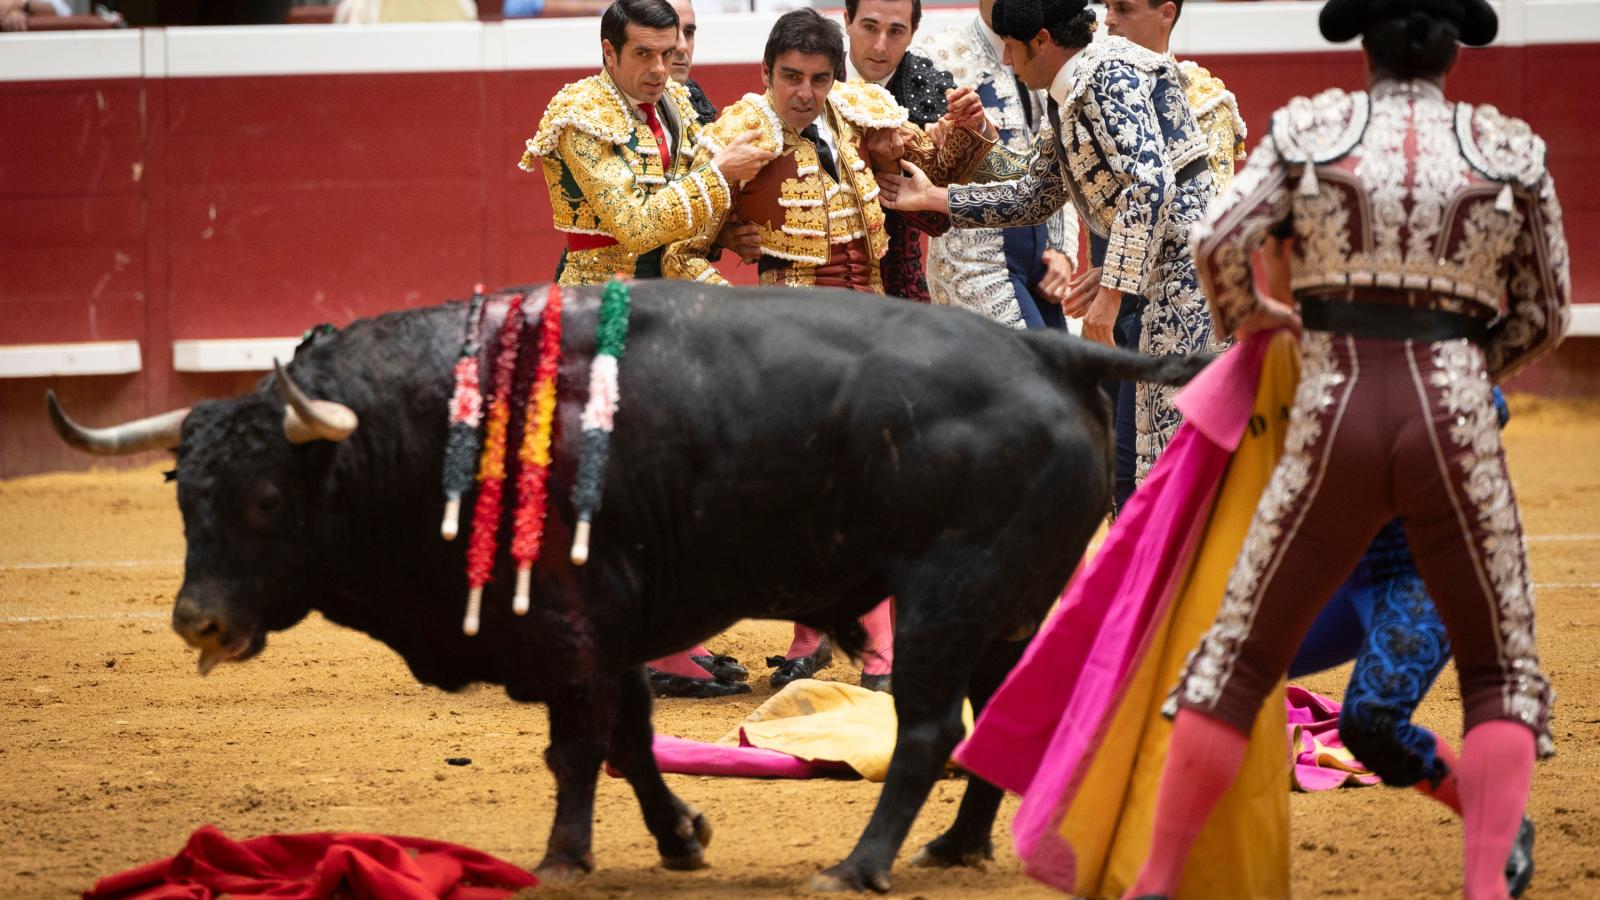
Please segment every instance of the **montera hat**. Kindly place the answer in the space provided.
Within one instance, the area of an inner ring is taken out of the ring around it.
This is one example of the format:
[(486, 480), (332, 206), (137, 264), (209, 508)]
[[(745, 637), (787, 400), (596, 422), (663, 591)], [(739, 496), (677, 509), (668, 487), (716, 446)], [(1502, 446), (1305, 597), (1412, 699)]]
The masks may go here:
[(1026, 42), (1032, 40), (1040, 30), (1069, 21), (1084, 12), (1088, 5), (1087, 0), (997, 0), (992, 12), (994, 30), (998, 35)]
[(1418, 12), (1452, 24), (1456, 27), (1461, 43), (1470, 46), (1483, 46), (1489, 44), (1497, 34), (1498, 24), (1497, 14), (1486, 0), (1328, 0), (1320, 12), (1319, 25), (1322, 35), (1331, 42), (1339, 43), (1358, 37), (1374, 24)]

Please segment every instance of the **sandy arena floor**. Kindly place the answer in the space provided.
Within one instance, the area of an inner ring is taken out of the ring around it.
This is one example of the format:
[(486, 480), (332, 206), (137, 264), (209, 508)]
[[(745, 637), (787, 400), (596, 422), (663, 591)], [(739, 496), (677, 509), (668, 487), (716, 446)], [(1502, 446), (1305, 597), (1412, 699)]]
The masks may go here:
[[(539, 860), (553, 808), (553, 783), (541, 760), (547, 729), (542, 709), (516, 706), (491, 687), (452, 696), (415, 684), (396, 655), (364, 636), (314, 618), (274, 638), (263, 658), (198, 678), (194, 657), (168, 629), (169, 606), (180, 579), (183, 542), (173, 488), (149, 470), (44, 476), (0, 484), (0, 756), (0, 897), (57, 897), (82, 891), (97, 877), (176, 852), (194, 828), (210, 821), (237, 838), (265, 833), (346, 830), (416, 834), (467, 844), (530, 867)], [(1506, 437), (1531, 543), (1543, 661), (1559, 693), (1556, 732), (1561, 754), (1538, 768), (1530, 810), (1540, 827), (1533, 897), (1600, 898), (1600, 468), (1600, 402), (1555, 405), (1519, 397)], [(788, 782), (667, 776), (677, 792), (709, 813), (717, 830), (707, 870), (687, 874), (662, 871), (631, 794), (621, 781), (602, 777), (596, 834), (599, 871), (579, 888), (536, 893), (558, 896), (737, 898), (800, 895), (811, 873), (843, 857), (867, 819), (879, 787), (859, 781)], [(1297, 897), (1424, 897), (1458, 893), (1460, 826), (1444, 809), (1412, 791), (1367, 788), (1293, 797), (1294, 884)], [(1021, 874), (1003, 823), (999, 858), (983, 872), (898, 869), (894, 896), (1011, 898), (1048, 894)], [(725, 702), (667, 701), (657, 707), (659, 731), (713, 740), (772, 692), (762, 679), (752, 695)], [(711, 644), (751, 664), (787, 645), (786, 624), (750, 621)], [(914, 850), (952, 818), (961, 781), (941, 782), (906, 846)], [(1420, 714), (1423, 724), (1458, 736), (1459, 707), (1453, 674), (1447, 672)], [(1315, 678), (1308, 687), (1338, 696), (1344, 672)], [(837, 664), (826, 676), (853, 679), (850, 669)], [(450, 756), (469, 756), (469, 767), (446, 767)]]

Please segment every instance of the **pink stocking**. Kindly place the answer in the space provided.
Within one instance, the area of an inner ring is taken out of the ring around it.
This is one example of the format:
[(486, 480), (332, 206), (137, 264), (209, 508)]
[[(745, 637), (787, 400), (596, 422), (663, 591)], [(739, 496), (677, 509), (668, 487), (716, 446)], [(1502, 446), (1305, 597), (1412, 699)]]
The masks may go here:
[(1429, 779), (1424, 779), (1415, 785), (1418, 791), (1435, 799), (1450, 808), (1459, 816), (1462, 812), (1459, 788), (1459, 762), (1451, 746), (1436, 734), (1435, 739), (1436, 755), (1441, 763), (1447, 768), (1447, 774), (1435, 787)]
[(795, 659), (811, 655), (819, 647), (822, 636), (821, 632), (797, 623), (794, 626), (794, 634), (790, 648), (785, 655), (785, 659)]
[(893, 597), (884, 601), (859, 620), (867, 634), (862, 670), (865, 675), (884, 675), (892, 673), (893, 657)]
[(712, 678), (711, 673), (689, 658), (697, 649), (703, 652), (703, 648), (697, 645), (694, 649), (675, 654), (652, 661), (648, 663), (650, 667), (664, 673), (702, 680), (708, 680)]
[(1474, 727), (1464, 736), (1459, 779), (1465, 841), (1464, 897), (1468, 900), (1496, 900), (1509, 896), (1503, 870), (1518, 831), (1531, 784), (1534, 758), (1534, 735), (1526, 725), (1510, 720), (1489, 720)]
[(1184, 708), (1176, 718), (1158, 797), (1154, 830), (1150, 852), (1126, 897), (1149, 895), (1176, 896), (1188, 855), (1212, 810), (1233, 783), (1247, 749), (1247, 736), (1229, 725)]

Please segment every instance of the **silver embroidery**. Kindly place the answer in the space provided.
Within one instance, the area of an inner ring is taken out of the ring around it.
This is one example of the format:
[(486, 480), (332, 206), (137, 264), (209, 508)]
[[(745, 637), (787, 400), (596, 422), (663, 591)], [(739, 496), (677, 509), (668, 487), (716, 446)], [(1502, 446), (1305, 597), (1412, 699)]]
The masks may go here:
[(1323, 420), (1349, 380), (1333, 351), (1333, 336), (1327, 333), (1307, 331), (1301, 342), (1302, 369), (1282, 455), (1262, 496), (1229, 579), (1216, 621), (1202, 640), (1183, 677), (1182, 692), (1186, 703), (1210, 707), (1220, 698), (1241, 646), (1250, 632), (1261, 598), (1262, 581), (1276, 565), (1294, 535), (1288, 533), (1290, 512), (1310, 502), (1304, 495), (1315, 477), (1316, 460), (1312, 452), (1324, 441)]
[(1549, 685), (1540, 672), (1535, 644), (1533, 588), (1528, 573), (1526, 550), (1512, 488), (1502, 452), (1497, 417), (1491, 395), (1491, 385), (1481, 351), (1464, 340), (1434, 344), (1429, 382), (1437, 391), (1438, 406), (1449, 418), (1448, 439), (1455, 449), (1452, 460), (1459, 470), (1468, 514), (1476, 519), (1474, 558), (1481, 580), (1495, 592), (1499, 630), (1497, 642), (1500, 665), (1513, 676), (1504, 699), (1506, 713), (1543, 733), (1548, 712)]

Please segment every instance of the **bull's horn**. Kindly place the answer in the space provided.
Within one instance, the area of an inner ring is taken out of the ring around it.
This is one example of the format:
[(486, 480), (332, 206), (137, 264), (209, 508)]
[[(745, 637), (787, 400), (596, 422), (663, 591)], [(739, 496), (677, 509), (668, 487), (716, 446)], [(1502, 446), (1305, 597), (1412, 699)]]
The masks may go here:
[(185, 408), (105, 428), (87, 428), (76, 423), (63, 412), (53, 390), (47, 390), (46, 398), (48, 410), (54, 429), (64, 442), (78, 450), (99, 455), (124, 455), (150, 450), (170, 449), (178, 445), (182, 424), (190, 409)]
[(355, 412), (347, 406), (333, 401), (313, 400), (306, 396), (286, 372), (279, 361), (275, 359), (274, 363), (279, 389), (286, 403), (284, 429), (287, 440), (296, 444), (319, 440), (338, 442), (344, 441), (357, 429), (358, 421)]

